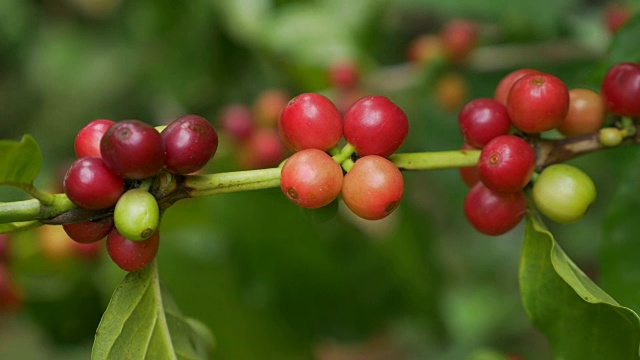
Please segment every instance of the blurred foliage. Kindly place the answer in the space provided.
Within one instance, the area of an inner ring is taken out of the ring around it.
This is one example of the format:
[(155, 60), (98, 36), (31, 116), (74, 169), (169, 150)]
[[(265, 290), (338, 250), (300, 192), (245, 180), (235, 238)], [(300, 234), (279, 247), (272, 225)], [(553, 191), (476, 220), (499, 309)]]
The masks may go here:
[[(73, 137), (82, 126), (94, 118), (125, 119), (136, 118), (159, 126), (185, 113), (198, 113), (214, 123), (219, 110), (228, 103), (251, 104), (262, 91), (278, 86), (293, 94), (317, 90), (337, 99), (337, 92), (329, 87), (326, 68), (337, 59), (355, 59), (361, 67), (363, 79), (361, 94), (384, 94), (400, 105), (409, 116), (411, 131), (402, 151), (458, 150), (462, 141), (454, 112), (441, 107), (434, 93), (437, 76), (449, 71), (466, 79), (466, 99), (491, 96), (499, 79), (514, 68), (534, 66), (559, 76), (571, 87), (597, 87), (603, 71), (598, 62), (622, 60), (639, 52), (603, 55), (611, 37), (602, 23), (603, 0), (474, 1), (470, 0), (349, 0), (206, 0), (172, 1), (68, 0), (64, 1), (4, 0), (0, 2), (0, 138), (18, 140), (25, 132), (33, 135), (44, 153), (43, 172), (35, 182), (59, 192), (60, 173), (73, 157)], [(494, 239), (479, 235), (467, 224), (461, 211), (466, 189), (456, 171), (405, 173), (406, 196), (397, 212), (380, 223), (356, 220), (341, 206), (336, 217), (324, 223), (312, 223), (276, 189), (182, 201), (170, 209), (163, 218), (159, 260), (160, 274), (184, 314), (204, 322), (216, 336), (216, 359), (501, 359), (512, 353), (527, 359), (550, 358), (549, 345), (529, 322), (519, 296), (518, 265), (523, 228)], [(100, 316), (123, 274), (102, 252), (97, 261), (51, 259), (39, 244), (53, 236), (30, 230), (12, 237), (12, 269), (23, 290), (24, 306), (18, 313), (2, 315), (0, 322), (0, 359), (87, 359)], [(594, 177), (600, 196), (584, 220), (573, 225), (548, 225), (567, 254), (589, 275), (598, 278), (598, 255), (606, 264), (616, 264), (620, 256), (632, 254), (635, 212), (633, 189), (637, 173), (637, 149), (619, 149), (571, 161)], [(446, 21), (460, 16), (481, 24), (479, 52), (557, 43), (557, 51), (569, 43), (582, 51), (546, 59), (544, 53), (496, 70), (477, 63), (418, 68), (406, 64), (407, 49), (413, 39), (425, 33), (436, 33)], [(626, 297), (637, 279), (632, 256), (603, 274), (604, 287), (624, 305), (637, 309), (637, 297)], [(222, 138), (220, 151), (207, 170), (215, 172), (235, 169), (232, 146)], [(2, 200), (19, 196), (10, 190), (0, 189)], [(601, 225), (605, 212), (611, 212), (603, 234)], [(613, 239), (598, 253), (604, 235)]]

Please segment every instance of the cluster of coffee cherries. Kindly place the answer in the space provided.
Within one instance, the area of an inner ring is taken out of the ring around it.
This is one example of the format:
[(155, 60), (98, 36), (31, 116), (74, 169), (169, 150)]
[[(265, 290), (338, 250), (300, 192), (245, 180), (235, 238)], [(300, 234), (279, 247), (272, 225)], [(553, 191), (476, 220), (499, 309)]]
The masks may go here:
[[(343, 116), (330, 99), (317, 93), (303, 93), (290, 100), (280, 115), (278, 125), (281, 140), (293, 153), (282, 166), (280, 185), (282, 191), (288, 199), (302, 208), (317, 209), (332, 203), (340, 194), (347, 207), (359, 217), (369, 220), (382, 219), (394, 211), (400, 203), (404, 190), (404, 182), (401, 172), (387, 157), (394, 153), (404, 141), (408, 132), (408, 121), (406, 115), (395, 103), (383, 96), (366, 96), (353, 103)], [(340, 160), (340, 151), (336, 149), (343, 137), (347, 143), (343, 149), (355, 151), (349, 158)], [(352, 162), (352, 167), (345, 166), (343, 161)], [(348, 170), (345, 175), (343, 168)]]
[(565, 223), (577, 221), (583, 216), (596, 197), (596, 189), (590, 177), (578, 168), (565, 164), (556, 164), (544, 167), (540, 173), (536, 173), (536, 152), (526, 139), (538, 137), (551, 131), (556, 131), (565, 137), (574, 137), (598, 132), (600, 142), (607, 147), (620, 144), (626, 136), (625, 129), (613, 126), (603, 128), (607, 113), (620, 117), (640, 117), (640, 63), (619, 63), (610, 68), (601, 84), (600, 93), (593, 90), (578, 88), (569, 90), (563, 81), (553, 75), (533, 69), (519, 69), (507, 75), (499, 82), (493, 98), (481, 98), (470, 101), (461, 110), (458, 117), (460, 128), (465, 141), (462, 149), (482, 149), (477, 167), (459, 169), (464, 182), (471, 187), (464, 204), (464, 212), (470, 223), (480, 232), (489, 235), (500, 235), (512, 229), (521, 221), (527, 211), (527, 197), (523, 189), (532, 183), (532, 199), (539, 212), (556, 222)]
[(157, 199), (148, 191), (153, 178), (162, 171), (178, 174), (187, 174), (195, 172), (202, 168), (216, 152), (218, 144), (217, 132), (207, 120), (197, 115), (185, 115), (171, 122), (168, 126), (156, 128), (139, 120), (126, 120), (118, 122), (102, 119), (92, 121), (79, 131), (75, 139), (74, 146), (78, 159), (71, 164), (64, 178), (64, 190), (69, 199), (80, 208), (90, 210), (102, 210), (114, 208), (112, 213), (87, 221), (65, 224), (63, 228), (70, 238), (80, 243), (93, 243), (106, 237), (106, 248), (112, 260), (122, 269), (128, 271), (141, 270), (153, 260), (158, 250), (160, 211)]

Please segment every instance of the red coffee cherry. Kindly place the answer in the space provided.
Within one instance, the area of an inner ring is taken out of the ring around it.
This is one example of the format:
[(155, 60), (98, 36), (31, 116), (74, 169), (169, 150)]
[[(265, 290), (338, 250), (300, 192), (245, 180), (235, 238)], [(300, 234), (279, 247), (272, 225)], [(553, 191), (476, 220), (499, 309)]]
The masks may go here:
[(356, 151), (360, 156), (376, 155), (387, 157), (395, 152), (403, 144), (408, 132), (408, 122), (405, 112), (385, 96), (367, 96), (354, 103), (347, 111), (344, 116), (344, 135), (346, 140), (355, 147)]
[(590, 89), (585, 89), (577, 88), (569, 90), (570, 100), (569, 110), (565, 118), (558, 128), (563, 135), (567, 137), (577, 136), (594, 132), (599, 130), (602, 126), (604, 122), (606, 113), (606, 108), (600, 94)]
[(506, 106), (495, 100), (487, 98), (478, 98), (467, 103), (460, 112), (458, 118), (459, 125), (465, 142), (476, 148), (481, 148), (486, 145), (489, 141), (498, 136), (507, 134), (511, 126), (511, 122), (508, 115)]
[(237, 158), (238, 166), (243, 169), (258, 169), (278, 166), (285, 156), (285, 150), (275, 129), (267, 128), (260, 128), (253, 132), (251, 136), (242, 146), (237, 153)]
[(640, 115), (640, 63), (630, 63), (619, 63), (611, 67), (606, 74), (601, 85), (601, 94), (605, 102), (607, 108), (611, 113), (622, 116), (636, 117)]
[(121, 268), (126, 271), (132, 272), (141, 270), (148, 266), (153, 260), (157, 254), (159, 242), (159, 232), (154, 233), (152, 236), (142, 241), (133, 241), (125, 238), (114, 228), (109, 234), (106, 241), (106, 245), (108, 253), (113, 262)]
[(217, 150), (218, 142), (218, 136), (216, 130), (207, 120), (200, 116), (191, 114), (183, 116), (173, 121), (161, 132), (162, 143), (165, 150), (165, 167), (171, 172), (178, 174), (189, 174), (201, 169), (213, 156)]
[(358, 65), (354, 60), (348, 59), (343, 59), (330, 63), (328, 71), (328, 78), (330, 85), (340, 88), (348, 89), (356, 87), (358, 85), (360, 78), (360, 71)]
[(503, 135), (497, 137), (492, 140), (483, 148), (479, 159), (478, 166), (479, 175), (482, 182), (489, 188), (495, 191), (504, 192), (516, 192), (522, 190), (528, 183), (535, 169), (535, 153), (532, 147), (524, 140), (516, 136), (510, 135)]
[[(480, 180), (477, 164), (476, 166), (464, 167), (459, 168), (459, 173), (464, 183), (469, 187), (471, 187), (480, 181)], [(464, 143), (461, 148), (461, 150), (476, 150), (478, 149), (466, 143)]]
[(281, 189), (288, 199), (299, 206), (313, 209), (325, 206), (335, 199), (340, 193), (342, 187), (343, 177), (342, 168), (336, 161), (323, 151), (316, 149), (306, 149), (293, 154), (284, 164), (281, 171), (281, 178), (280, 183)]
[(494, 191), (486, 187), (483, 183), (480, 182), (473, 186), (467, 195), (464, 204), (464, 212), (466, 217), (472, 226), (478, 231), (486, 235), (495, 236), (501, 235), (509, 231), (519, 224), (526, 212), (527, 206), (526, 196), (523, 191), (508, 193), (503, 193)]
[(100, 148), (103, 159), (106, 165), (116, 173), (123, 177), (133, 179), (143, 179), (154, 175), (164, 166), (164, 151), (161, 136), (155, 128), (150, 125), (137, 120), (125, 120), (112, 125), (102, 138)]
[(231, 104), (224, 107), (219, 113), (217, 121), (221, 129), (225, 132), (235, 141), (242, 141), (246, 140), (250, 137), (254, 127), (253, 117), (252, 116), (251, 111), (247, 106), (240, 104)]
[(633, 10), (626, 4), (615, 2), (613, 3), (609, 3), (605, 8), (603, 15), (604, 19), (603, 19), (606, 27), (611, 34), (616, 32), (629, 21), (633, 14)]
[(507, 107), (508, 113), (513, 125), (522, 131), (529, 133), (538, 133), (554, 129), (560, 125), (566, 116), (569, 108), (569, 95), (568, 90), (563, 81), (553, 75), (542, 73), (535, 73), (524, 76), (514, 83), (510, 90), (507, 102)]
[(62, 225), (63, 229), (69, 237), (76, 242), (83, 244), (93, 243), (102, 239), (108, 235), (113, 228), (114, 224), (113, 217), (108, 218), (96, 221), (88, 221), (76, 223), (71, 223)]
[(509, 93), (514, 83), (522, 77), (529, 74), (536, 73), (542, 73), (539, 71), (534, 69), (526, 68), (522, 68), (524, 69), (519, 69), (512, 72), (503, 77), (497, 86), (494, 95), (494, 99), (499, 102), (506, 106)]
[(334, 147), (338, 143), (342, 136), (342, 118), (338, 110), (331, 100), (319, 94), (313, 93), (304, 93), (293, 98), (282, 111), (278, 122), (278, 126), (280, 134), (283, 138), (283, 142), (288, 144), (296, 151), (309, 148), (314, 148), (326, 151)]
[(114, 206), (123, 192), (124, 182), (122, 178), (106, 166), (101, 158), (91, 157), (83, 157), (73, 162), (67, 172), (64, 179), (64, 190), (69, 199), (75, 204), (83, 208), (96, 210), (108, 208)]
[(444, 53), (452, 62), (457, 63), (463, 62), (476, 45), (478, 34), (478, 30), (477, 26), (474, 22), (464, 19), (454, 19), (445, 24), (440, 33)]
[(92, 121), (80, 130), (76, 136), (74, 143), (74, 149), (78, 158), (85, 157), (101, 157), (100, 148), (100, 143), (103, 136), (107, 131), (116, 122), (106, 119), (97, 119)]
[(392, 162), (380, 156), (370, 155), (358, 159), (348, 173), (344, 176), (342, 190), (342, 198), (348, 208), (358, 216), (368, 220), (377, 220), (386, 217), (398, 207), (404, 192), (404, 184), (401, 172)]

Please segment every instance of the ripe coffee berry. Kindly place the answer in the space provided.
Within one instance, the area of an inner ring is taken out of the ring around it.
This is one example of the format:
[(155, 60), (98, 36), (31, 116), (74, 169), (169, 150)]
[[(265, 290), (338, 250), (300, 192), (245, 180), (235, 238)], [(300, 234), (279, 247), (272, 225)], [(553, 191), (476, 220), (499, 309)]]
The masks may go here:
[(463, 19), (455, 19), (445, 24), (440, 33), (444, 53), (452, 62), (457, 63), (464, 61), (469, 53), (474, 47), (476, 43), (478, 35), (477, 25), (471, 21)]
[(188, 174), (201, 169), (211, 158), (215, 154), (218, 144), (218, 135), (212, 125), (205, 119), (197, 115), (185, 115), (171, 122), (161, 133), (162, 144), (165, 151), (165, 167), (171, 172), (179, 174)]
[(235, 141), (242, 141), (246, 140), (250, 137), (254, 127), (253, 118), (250, 110), (247, 106), (240, 104), (232, 104), (224, 107), (220, 112), (217, 120), (220, 127), (226, 133)]
[(120, 234), (130, 240), (137, 241), (144, 240), (156, 232), (159, 224), (159, 206), (154, 196), (144, 189), (137, 188), (129, 190), (122, 195), (116, 204), (114, 211), (114, 223)]
[(331, 100), (319, 94), (313, 93), (304, 93), (293, 98), (282, 111), (279, 118), (278, 127), (280, 135), (283, 139), (283, 142), (291, 146), (292, 150), (298, 151), (303, 149), (314, 148), (326, 151), (336, 146), (342, 136), (342, 118), (338, 110)]
[(74, 142), (74, 149), (78, 158), (85, 157), (101, 157), (100, 148), (100, 143), (103, 136), (107, 131), (116, 122), (106, 119), (97, 119), (92, 121), (80, 130), (77, 135)]
[(464, 212), (466, 217), (472, 226), (478, 231), (486, 235), (495, 236), (501, 235), (509, 231), (519, 224), (526, 212), (527, 206), (526, 196), (523, 191), (504, 193), (494, 191), (486, 187), (483, 183), (479, 182), (471, 188), (465, 200), (464, 207)]
[(514, 83), (510, 90), (507, 102), (508, 113), (513, 125), (522, 131), (529, 133), (538, 133), (554, 129), (560, 125), (566, 116), (569, 108), (569, 93), (565, 84), (558, 78), (552, 75), (543, 73), (535, 73), (524, 76)]
[(489, 188), (495, 191), (504, 192), (516, 192), (522, 190), (530, 180), (535, 168), (535, 153), (532, 147), (524, 140), (516, 136), (510, 135), (503, 135), (495, 138), (488, 143), (482, 150), (478, 163), (478, 170), (481, 181)]
[(257, 169), (277, 166), (283, 160), (285, 155), (285, 151), (276, 130), (271, 128), (260, 128), (255, 130), (248, 140), (243, 143), (237, 154), (237, 161), (240, 168), (247, 169)]
[(344, 135), (346, 140), (355, 147), (356, 151), (360, 156), (373, 155), (387, 157), (394, 153), (403, 143), (408, 133), (408, 121), (405, 113), (395, 103), (383, 96), (368, 96), (357, 101), (348, 109), (344, 116)]
[(108, 235), (113, 228), (114, 224), (112, 216), (108, 218), (96, 221), (89, 221), (65, 224), (62, 226), (67, 235), (76, 242), (83, 244), (92, 243), (102, 239)]
[(93, 157), (84, 157), (73, 162), (67, 172), (64, 179), (64, 190), (69, 199), (75, 204), (83, 208), (96, 210), (108, 208), (115, 205), (123, 191), (124, 182), (123, 179), (106, 166), (101, 158)]
[(496, 88), (494, 95), (494, 99), (499, 102), (506, 106), (509, 93), (514, 83), (521, 78), (526, 75), (534, 73), (540, 73), (540, 71), (534, 69), (526, 68), (522, 68), (514, 71), (508, 74), (500, 80)]
[(605, 120), (606, 110), (604, 103), (601, 96), (593, 90), (577, 88), (569, 90), (570, 102), (569, 110), (565, 118), (558, 128), (563, 135), (567, 137), (577, 136), (594, 132), (599, 130), (602, 126)]
[(618, 63), (610, 68), (603, 79), (601, 86), (601, 93), (607, 108), (610, 112), (617, 115), (633, 117), (640, 116), (640, 63)]
[(164, 166), (164, 150), (160, 133), (152, 126), (137, 120), (125, 120), (112, 125), (102, 138), (100, 148), (102, 156), (106, 165), (116, 173), (123, 177), (133, 179), (143, 179), (154, 175)]
[(123, 236), (114, 228), (109, 234), (106, 241), (106, 248), (111, 259), (123, 270), (131, 272), (142, 270), (151, 263), (157, 254), (159, 242), (159, 234), (157, 231), (151, 236), (145, 240), (141, 241), (134, 241), (127, 239)]
[(486, 98), (478, 98), (467, 103), (461, 110), (458, 117), (459, 126), (463, 135), (465, 142), (474, 147), (481, 148), (485, 146), (489, 141), (498, 136), (507, 134), (510, 130), (511, 122), (508, 115), (506, 106), (495, 100)]
[(344, 176), (342, 190), (342, 197), (348, 208), (358, 216), (368, 220), (376, 220), (381, 219), (389, 215), (398, 207), (404, 192), (404, 182), (400, 170), (390, 161), (380, 156), (370, 155), (358, 159), (348, 173)]
[(323, 151), (316, 149), (306, 149), (293, 154), (284, 164), (281, 171), (281, 189), (288, 199), (299, 206), (312, 209), (322, 207), (333, 201), (339, 194), (342, 188), (343, 178), (342, 168), (336, 161)]

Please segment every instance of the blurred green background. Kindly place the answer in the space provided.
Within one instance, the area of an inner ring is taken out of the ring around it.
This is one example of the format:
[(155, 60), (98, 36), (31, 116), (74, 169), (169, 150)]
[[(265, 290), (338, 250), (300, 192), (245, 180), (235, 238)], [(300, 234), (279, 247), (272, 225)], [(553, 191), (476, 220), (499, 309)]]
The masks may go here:
[[(388, 96), (407, 112), (411, 130), (402, 151), (457, 150), (463, 142), (457, 126), (456, 104), (444, 106), (438, 95), (438, 78), (445, 73), (463, 78), (462, 100), (491, 96), (499, 78), (518, 67), (534, 67), (561, 77), (569, 87), (597, 87), (598, 67), (611, 37), (602, 20), (607, 1), (585, 0), (447, 0), (313, 0), (191, 0), (187, 1), (143, 0), (4, 0), (0, 2), (0, 138), (18, 140), (23, 133), (32, 133), (44, 153), (44, 167), (38, 183), (54, 190), (61, 171), (73, 158), (73, 138), (79, 129), (94, 118), (139, 119), (158, 126), (187, 113), (198, 113), (215, 124), (219, 111), (230, 102), (251, 105), (264, 90), (278, 88), (292, 95), (313, 90), (334, 96), (326, 75), (330, 63), (347, 58), (359, 64), (363, 80), (359, 94), (380, 94)], [(160, 273), (185, 315), (202, 320), (216, 336), (215, 359), (506, 359), (509, 354), (528, 359), (550, 358), (547, 342), (530, 325), (519, 299), (517, 276), (522, 227), (496, 239), (480, 235), (464, 220), (462, 205), (467, 189), (455, 170), (405, 173), (406, 189), (402, 205), (391, 217), (377, 222), (359, 221), (341, 206), (337, 216), (325, 223), (312, 223), (276, 189), (180, 201), (163, 216), (159, 257)], [(88, 359), (95, 329), (114, 288), (124, 275), (103, 252), (97, 260), (52, 258), (42, 249), (52, 232), (35, 231), (13, 235), (11, 269), (25, 301), (20, 310), (0, 315), (0, 359)], [(601, 220), (621, 170), (616, 159), (634, 156), (636, 150), (626, 149), (600, 153), (572, 161), (590, 174), (598, 185), (599, 199), (585, 219), (575, 224), (550, 227), (569, 255), (589, 274), (596, 276), (595, 254), (599, 245)], [(479, 23), (478, 47), (465, 65), (416, 66), (407, 64), (407, 50), (415, 37), (436, 32), (449, 20), (462, 17)], [(218, 154), (207, 168), (210, 173), (236, 169), (232, 145), (222, 136)], [(0, 188), (3, 201), (21, 198), (20, 193)]]

